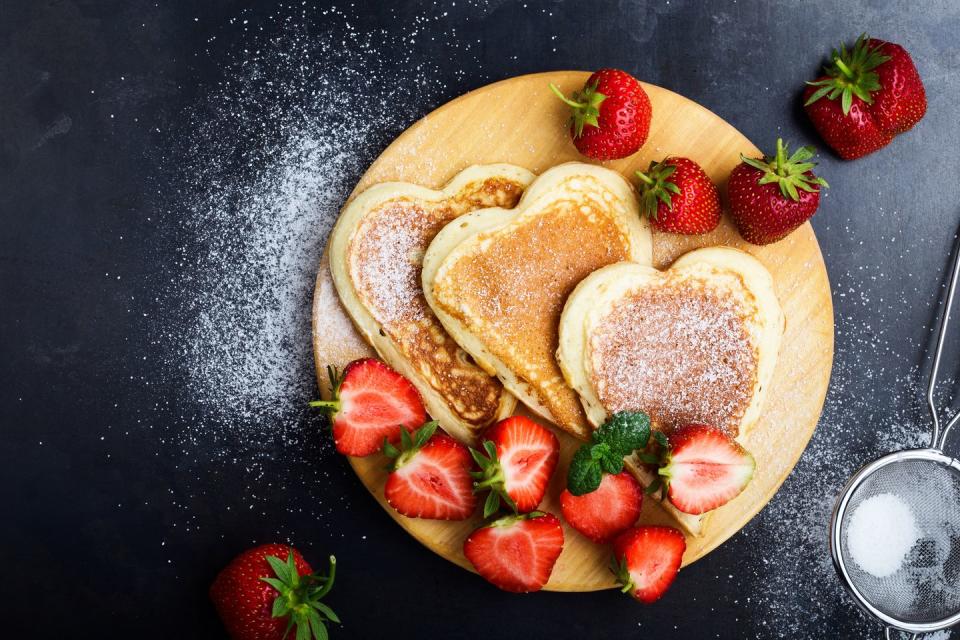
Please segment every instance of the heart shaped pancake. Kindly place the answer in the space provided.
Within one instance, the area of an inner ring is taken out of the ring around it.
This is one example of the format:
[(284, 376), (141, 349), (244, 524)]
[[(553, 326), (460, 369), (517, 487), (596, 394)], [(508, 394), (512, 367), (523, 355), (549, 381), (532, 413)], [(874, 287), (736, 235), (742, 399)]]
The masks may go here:
[(431, 416), (449, 433), (467, 444), (474, 444), (477, 434), (492, 422), (511, 414), (516, 401), (495, 378), (477, 366), (446, 332), (423, 298), (420, 273), (424, 252), (439, 230), (451, 221), (478, 208), (514, 206), (534, 175), (525, 169), (505, 164), (473, 166), (459, 173), (439, 192), (409, 183), (379, 183), (360, 194), (345, 207), (331, 235), (329, 247), (331, 275), (343, 305), (359, 331), (383, 359), (409, 379), (417, 387)]
[(616, 264), (597, 271), (580, 283), (567, 302), (561, 319), (558, 358), (568, 382), (578, 393), (591, 423), (597, 427), (612, 413), (625, 410), (645, 411), (662, 431), (693, 421), (721, 428), (734, 437), (746, 431), (759, 417), (762, 399), (773, 372), (784, 327), (784, 317), (773, 288), (772, 277), (759, 261), (743, 251), (725, 247), (698, 249), (682, 256), (666, 271), (635, 263)]
[[(772, 376), (784, 328), (784, 316), (774, 292), (772, 277), (759, 261), (738, 249), (716, 247), (696, 250), (682, 256), (666, 271), (625, 261), (596, 271), (579, 284), (567, 301), (561, 320), (558, 359), (567, 381), (578, 392), (591, 425), (600, 426), (611, 413), (628, 410), (648, 412), (656, 428), (667, 431), (688, 422), (718, 426), (734, 437), (747, 431), (759, 418), (763, 396)], [(663, 498), (664, 509), (692, 535), (702, 535), (708, 515), (684, 514)], [(627, 467), (647, 487), (656, 477), (635, 455), (626, 459)]]
[(651, 263), (652, 245), (648, 222), (640, 217), (634, 190), (620, 174), (594, 165), (567, 163), (548, 170), (531, 184), (514, 210), (496, 208), (478, 211), (454, 221), (437, 234), (424, 259), (423, 286), (426, 299), (449, 333), (486, 370), (497, 375), (507, 389), (534, 411), (577, 437), (586, 438), (591, 430), (575, 393), (565, 382), (555, 357), (559, 339), (557, 329), (565, 300), (581, 280), (596, 269), (624, 260)]

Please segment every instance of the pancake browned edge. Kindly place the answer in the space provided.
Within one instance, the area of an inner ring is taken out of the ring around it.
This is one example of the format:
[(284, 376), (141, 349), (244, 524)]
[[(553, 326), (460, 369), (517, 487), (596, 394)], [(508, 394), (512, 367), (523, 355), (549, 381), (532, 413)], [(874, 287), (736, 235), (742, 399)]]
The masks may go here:
[(598, 268), (623, 260), (649, 263), (653, 252), (648, 222), (640, 216), (634, 190), (620, 174), (601, 167), (579, 163), (566, 163), (546, 171), (530, 185), (514, 210), (495, 208), (472, 213), (443, 228), (431, 244), (424, 259), (423, 288), (428, 302), (450, 334), (486, 371), (496, 374), (507, 388), (532, 410), (578, 438), (585, 438), (592, 432), (575, 393), (566, 385), (555, 357), (558, 341), (557, 329), (564, 302), (579, 281)]
[(438, 231), (451, 221), (478, 208), (513, 207), (535, 176), (525, 169), (508, 164), (474, 165), (457, 174), (442, 190), (433, 190), (409, 183), (396, 182), (377, 184), (358, 195), (344, 208), (330, 238), (329, 264), (338, 295), (360, 333), (382, 358), (410, 380), (420, 392), (430, 415), (450, 434), (466, 444), (474, 444), (480, 431), (491, 423), (511, 414), (517, 402), (496, 379), (477, 366), (446, 332), (423, 298), (420, 270), (424, 252)]
[[(561, 320), (558, 359), (567, 381), (578, 393), (591, 423), (598, 426), (612, 413), (625, 410), (646, 410), (657, 428), (668, 432), (681, 424), (700, 423), (722, 428), (734, 438), (746, 432), (759, 418), (763, 398), (772, 376), (784, 328), (784, 317), (774, 291), (772, 276), (761, 263), (747, 253), (724, 246), (696, 250), (682, 256), (665, 272), (648, 266), (626, 262), (600, 269), (581, 282), (568, 299)], [(666, 508), (694, 535), (703, 532), (703, 517), (681, 513), (665, 502)], [(648, 485), (655, 477), (633, 457), (627, 461), (640, 480)]]

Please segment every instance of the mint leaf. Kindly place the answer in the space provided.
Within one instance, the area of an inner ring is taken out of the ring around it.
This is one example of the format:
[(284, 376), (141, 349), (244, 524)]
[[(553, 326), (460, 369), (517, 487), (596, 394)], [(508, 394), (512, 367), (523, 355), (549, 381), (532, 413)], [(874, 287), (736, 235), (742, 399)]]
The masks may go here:
[(611, 446), (606, 443), (599, 443), (591, 446), (591, 454), (594, 459), (597, 460), (602, 470), (609, 474), (617, 474), (621, 472), (624, 464), (623, 457), (619, 451), (615, 451)]
[[(592, 454), (596, 445), (582, 445), (574, 455), (568, 470), (567, 487), (571, 494), (578, 496), (586, 494), (596, 490), (600, 484), (602, 476), (600, 461)], [(599, 455), (603, 456), (603, 451), (599, 451)]]
[(649, 416), (642, 412), (623, 411), (614, 414), (594, 432), (593, 437), (594, 442), (607, 444), (615, 455), (616, 454), (620, 457), (619, 469), (622, 469), (622, 458), (631, 454), (636, 450), (643, 449), (648, 445), (651, 431)]

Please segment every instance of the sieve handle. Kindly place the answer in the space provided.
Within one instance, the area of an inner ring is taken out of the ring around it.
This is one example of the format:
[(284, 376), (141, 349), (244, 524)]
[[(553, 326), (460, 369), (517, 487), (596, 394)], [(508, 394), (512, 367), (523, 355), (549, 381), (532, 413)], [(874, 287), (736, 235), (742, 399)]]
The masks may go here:
[(947, 330), (960, 270), (960, 235), (958, 235), (954, 246), (950, 280), (946, 299), (943, 303), (940, 326), (927, 392), (927, 404), (931, 414), (933, 427), (931, 443), (931, 447), (941, 450), (950, 431), (960, 419), (960, 412), (941, 430), (940, 422), (937, 408), (934, 401), (934, 391), (936, 386), (945, 337)]

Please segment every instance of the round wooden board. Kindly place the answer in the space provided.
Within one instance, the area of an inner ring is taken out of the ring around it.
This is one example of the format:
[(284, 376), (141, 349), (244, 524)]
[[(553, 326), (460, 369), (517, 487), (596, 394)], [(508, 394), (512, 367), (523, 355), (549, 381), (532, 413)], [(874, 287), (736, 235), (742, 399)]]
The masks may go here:
[[(654, 265), (664, 269), (685, 252), (703, 246), (730, 245), (755, 255), (771, 271), (788, 322), (776, 369), (758, 426), (739, 439), (758, 461), (757, 473), (742, 495), (708, 516), (703, 537), (688, 537), (684, 565), (699, 559), (734, 534), (765, 506), (794, 467), (815, 429), (828, 385), (833, 355), (833, 311), (827, 274), (816, 238), (809, 223), (779, 243), (760, 248), (743, 242), (726, 216), (718, 229), (709, 235), (690, 237), (654, 233)], [(539, 173), (561, 162), (583, 159), (572, 145), (567, 129), (568, 109), (547, 88), (553, 81), (568, 95), (584, 85), (588, 72), (560, 71), (516, 77), (481, 88), (442, 106), (406, 130), (374, 162), (354, 190), (355, 195), (375, 183), (398, 180), (438, 188), (470, 164), (508, 162)], [(738, 131), (706, 108), (661, 87), (643, 84), (654, 106), (649, 140), (635, 156), (602, 164), (632, 179), (635, 171), (668, 155), (682, 155), (696, 160), (720, 187), (724, 197), (728, 175), (739, 161), (739, 155), (760, 156), (758, 149)], [(330, 277), (326, 253), (320, 262), (313, 308), (313, 342), (321, 393), (329, 393), (325, 369), (328, 364), (343, 365), (356, 358), (375, 355), (354, 330), (338, 299)], [(383, 497), (384, 459), (378, 456), (350, 459), (351, 466), (378, 502), (409, 533), (439, 555), (472, 570), (462, 553), (463, 539), (482, 522), (479, 514), (466, 522), (443, 522), (403, 518), (387, 505)], [(546, 589), (557, 591), (590, 591), (614, 586), (608, 569), (609, 547), (595, 545), (564, 524), (565, 546)], [(557, 430), (562, 444), (561, 462), (540, 509), (560, 515), (559, 500), (568, 461), (579, 442)], [(653, 499), (647, 499), (640, 522), (670, 524), (670, 519)]]

